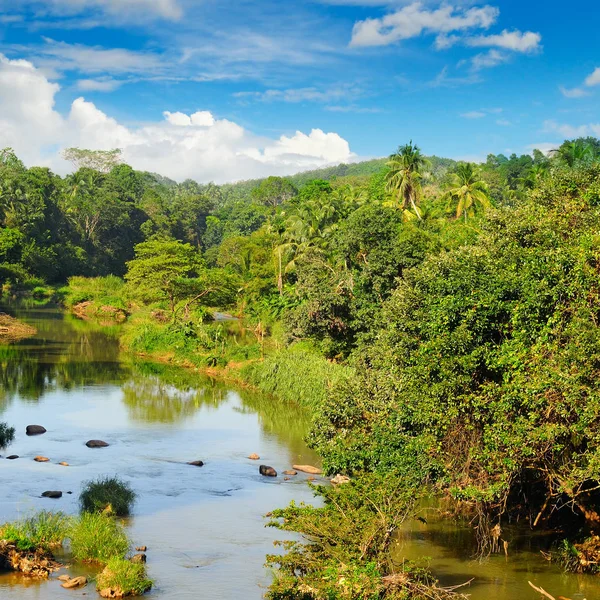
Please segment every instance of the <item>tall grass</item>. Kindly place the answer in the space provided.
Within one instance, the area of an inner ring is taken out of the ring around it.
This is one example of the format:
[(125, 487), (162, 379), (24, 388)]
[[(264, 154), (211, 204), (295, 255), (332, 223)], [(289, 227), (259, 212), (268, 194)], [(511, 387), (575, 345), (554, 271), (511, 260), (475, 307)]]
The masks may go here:
[(332, 363), (307, 346), (303, 345), (297, 345), (279, 351), (268, 357), (262, 362), (249, 365), (242, 370), (242, 374), (247, 381), (264, 392), (275, 395), (283, 400), (295, 402), (310, 408), (315, 408), (324, 402), (329, 392), (354, 373), (352, 368)]
[(116, 276), (111, 275), (104, 277), (89, 278), (78, 276), (69, 278), (67, 287), (61, 290), (64, 295), (65, 303), (68, 307), (72, 307), (83, 302), (90, 301), (94, 302), (100, 305), (112, 306), (124, 310), (127, 308), (127, 301), (125, 293), (125, 285), (124, 280)]
[(136, 498), (136, 494), (131, 488), (129, 484), (121, 480), (117, 477), (107, 477), (88, 482), (84, 487), (79, 498), (81, 510), (85, 512), (103, 512), (118, 516), (125, 516), (129, 515)]
[(53, 513), (46, 511), (42, 511), (26, 519), (0, 526), (0, 538), (13, 543), (19, 551), (28, 552), (41, 551), (46, 553), (61, 546), (71, 527), (71, 519), (62, 513)]
[(114, 519), (104, 514), (94, 513), (82, 513), (80, 517), (73, 523), (68, 533), (70, 540), (73, 557), (77, 560), (105, 564), (113, 557), (124, 557), (129, 549), (131, 544), (122, 526)]
[(110, 589), (117, 594), (117, 597), (130, 596), (139, 596), (151, 589), (153, 582), (147, 576), (144, 564), (135, 564), (123, 558), (112, 558), (107, 564), (105, 568), (97, 577), (96, 583), (98, 590)]

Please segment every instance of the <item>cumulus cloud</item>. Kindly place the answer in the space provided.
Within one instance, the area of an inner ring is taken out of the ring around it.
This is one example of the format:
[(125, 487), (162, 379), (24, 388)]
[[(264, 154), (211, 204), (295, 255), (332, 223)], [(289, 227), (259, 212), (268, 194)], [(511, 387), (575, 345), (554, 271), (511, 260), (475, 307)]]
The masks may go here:
[(481, 8), (459, 9), (446, 5), (434, 10), (428, 10), (421, 3), (417, 2), (381, 18), (372, 18), (357, 22), (354, 26), (350, 45), (355, 47), (368, 46), (386, 46), (402, 40), (417, 37), (425, 33), (442, 35), (472, 29), (487, 29), (496, 22), (500, 12), (496, 7), (486, 6)]
[(528, 31), (524, 33), (518, 30), (511, 31), (505, 30), (502, 33), (493, 35), (483, 35), (464, 39), (466, 44), (473, 47), (494, 47), (522, 53), (531, 53), (541, 50), (541, 42), (542, 38), (540, 34)]
[(562, 124), (552, 120), (546, 120), (543, 127), (545, 132), (550, 133), (557, 133), (566, 138), (574, 138), (592, 136), (600, 136), (600, 123), (593, 123), (576, 126), (568, 124)]
[(284, 135), (276, 139), (256, 135), (233, 121), (215, 118), (210, 111), (199, 111), (191, 114), (165, 111), (163, 120), (133, 128), (123, 125), (81, 97), (75, 100), (66, 116), (55, 109), (55, 98), (60, 86), (48, 81), (43, 72), (26, 60), (11, 60), (0, 54), (0, 134), (4, 145), (12, 146), (28, 164), (44, 164), (64, 173), (69, 166), (60, 157), (60, 149), (71, 146), (99, 149), (121, 148), (126, 161), (135, 168), (158, 172), (178, 180), (192, 178), (202, 181), (222, 182), (278, 174), (290, 174), (301, 170), (350, 161), (355, 157), (346, 141), (337, 134), (314, 129), (309, 134), (298, 131), (293, 135)]

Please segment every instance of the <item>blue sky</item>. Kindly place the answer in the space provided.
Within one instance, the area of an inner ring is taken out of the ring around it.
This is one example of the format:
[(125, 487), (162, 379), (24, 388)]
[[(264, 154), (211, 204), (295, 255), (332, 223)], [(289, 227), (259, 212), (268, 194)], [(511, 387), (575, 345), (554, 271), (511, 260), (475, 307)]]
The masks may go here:
[(390, 154), (400, 143), (413, 139), (429, 154), (481, 160), (489, 153), (530, 152), (534, 146), (549, 150), (567, 137), (599, 134), (600, 51), (597, 31), (600, 9), (595, 2), (561, 3), (500, 1), (491, 3), (382, 0), (294, 0), (0, 0), (0, 144), (13, 146), (30, 163), (48, 164), (60, 172), (69, 168), (59, 156), (60, 149), (70, 145), (95, 148), (122, 147), (130, 164), (177, 178), (220, 181), (291, 172), (336, 162)]

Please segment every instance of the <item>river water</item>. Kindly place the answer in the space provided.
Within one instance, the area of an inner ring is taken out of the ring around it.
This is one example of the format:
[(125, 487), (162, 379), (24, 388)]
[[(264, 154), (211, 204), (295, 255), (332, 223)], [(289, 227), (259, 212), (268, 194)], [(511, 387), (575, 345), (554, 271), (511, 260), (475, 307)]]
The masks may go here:
[[(309, 425), (308, 416), (296, 407), (183, 371), (136, 361), (120, 355), (117, 339), (91, 324), (81, 322), (52, 309), (25, 309), (9, 311), (38, 328), (36, 337), (14, 346), (0, 346), (0, 419), (17, 428), (17, 439), (2, 455), (19, 454), (19, 460), (0, 460), (0, 523), (43, 509), (77, 513), (77, 497), (83, 482), (104, 475), (117, 475), (131, 483), (139, 498), (127, 527), (134, 544), (148, 546), (148, 572), (157, 585), (147, 597), (159, 600), (199, 599), (250, 600), (261, 598), (270, 576), (263, 567), (265, 555), (274, 551), (273, 542), (287, 534), (265, 527), (264, 514), (293, 500), (311, 502), (313, 498), (304, 474), (287, 480), (260, 477), (257, 462), (245, 458), (251, 453), (259, 453), (262, 462), (282, 471), (297, 463), (318, 464), (318, 458), (304, 445), (303, 438)], [(466, 591), (473, 600), (536, 600), (541, 597), (528, 586), (529, 580), (553, 594), (576, 600), (600, 600), (600, 577), (568, 575), (542, 559), (539, 549), (545, 544), (516, 531), (510, 532), (511, 545), (508, 558), (498, 555), (483, 563), (472, 560), (472, 532), (451, 522), (435, 519), (435, 511), (425, 509), (428, 524), (412, 521), (399, 533), (395, 554), (396, 560), (430, 558), (429, 565), (444, 585), (453, 585), (473, 579)], [(0, 573), (0, 600), (54, 600), (67, 597), (97, 597), (91, 586), (77, 591), (64, 591), (55, 579), (43, 582)], [(26, 425), (41, 424), (49, 431), (40, 437), (26, 437)], [(40, 494), (48, 489), (66, 492), (60, 500), (41, 499)], [(88, 439), (103, 439), (111, 446), (93, 450), (84, 446)], [(206, 464), (201, 469), (184, 463), (202, 459)], [(49, 457), (49, 463), (33, 462), (36, 455)], [(57, 465), (61, 461), (69, 462), (69, 468)]]

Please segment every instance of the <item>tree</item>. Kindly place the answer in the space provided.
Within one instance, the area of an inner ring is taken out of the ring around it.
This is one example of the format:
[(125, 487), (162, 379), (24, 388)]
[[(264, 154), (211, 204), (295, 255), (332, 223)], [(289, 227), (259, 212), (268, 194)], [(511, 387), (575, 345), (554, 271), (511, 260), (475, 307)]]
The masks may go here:
[(102, 150), (91, 150), (76, 148), (68, 148), (63, 151), (63, 158), (71, 162), (77, 170), (84, 167), (96, 170), (103, 173), (108, 173), (121, 162), (122, 149)]
[(414, 145), (411, 140), (408, 144), (401, 146), (395, 154), (391, 155), (387, 164), (389, 171), (387, 175), (387, 190), (397, 195), (400, 206), (403, 210), (410, 204), (420, 221), (421, 216), (418, 206), (421, 196), (421, 187), (422, 171), (428, 163), (427, 159), (423, 156), (418, 146)]
[(596, 154), (594, 147), (586, 141), (581, 139), (573, 141), (566, 141), (557, 149), (552, 151), (552, 155), (556, 157), (563, 163), (572, 168), (578, 165), (592, 160)]
[(274, 210), (279, 205), (289, 200), (298, 194), (297, 190), (293, 184), (285, 178), (272, 176), (262, 181), (259, 186), (252, 191), (251, 195), (253, 200), (257, 203), (272, 207)]
[(451, 179), (444, 197), (449, 200), (449, 203), (456, 203), (456, 217), (457, 219), (464, 215), (465, 221), (470, 217), (474, 216), (477, 204), (484, 209), (491, 207), (488, 185), (480, 179), (480, 174), (477, 168), (471, 163), (461, 163), (456, 167), (455, 172), (451, 174)]

